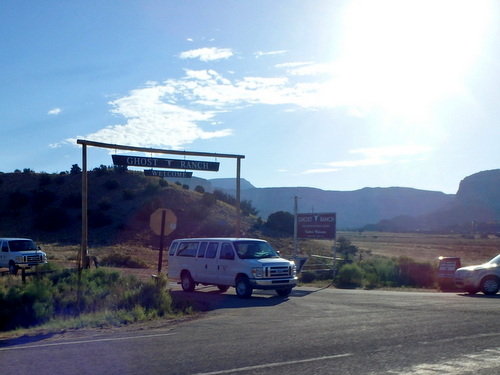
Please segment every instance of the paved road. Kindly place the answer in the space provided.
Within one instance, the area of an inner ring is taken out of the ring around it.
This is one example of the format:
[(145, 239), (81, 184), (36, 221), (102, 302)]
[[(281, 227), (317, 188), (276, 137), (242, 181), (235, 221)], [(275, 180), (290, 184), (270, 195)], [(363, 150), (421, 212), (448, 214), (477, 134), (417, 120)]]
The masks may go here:
[(201, 319), (178, 324), (146, 329), (108, 331), (63, 337), (44, 337), (27, 342), (20, 340), (0, 343), (0, 360), (2, 374), (229, 374), (451, 374), (500, 374), (500, 326), (499, 315), (500, 297), (468, 296), (452, 293), (434, 293), (296, 288), (288, 299), (283, 299), (270, 292), (255, 292), (250, 300), (239, 300), (231, 289), (225, 294), (218, 294), (214, 288), (204, 288), (189, 296), (210, 306), (211, 310)]

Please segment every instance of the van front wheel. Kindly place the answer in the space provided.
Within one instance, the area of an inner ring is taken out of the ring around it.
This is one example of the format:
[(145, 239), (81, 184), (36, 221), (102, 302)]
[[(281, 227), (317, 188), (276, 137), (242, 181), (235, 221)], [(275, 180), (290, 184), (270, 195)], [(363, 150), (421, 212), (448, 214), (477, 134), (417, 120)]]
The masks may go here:
[(276, 289), (276, 293), (280, 296), (283, 297), (288, 297), (292, 290), (292, 288), (288, 287), (286, 288), (280, 289)]
[(189, 272), (185, 271), (187, 272), (183, 272), (181, 276), (181, 286), (184, 292), (190, 292), (194, 291), (195, 287), (195, 285), (194, 281), (191, 276)]
[(240, 276), (236, 281), (235, 289), (238, 296), (238, 297), (246, 299), (251, 297), (253, 290), (253, 289), (247, 277), (245, 276)]

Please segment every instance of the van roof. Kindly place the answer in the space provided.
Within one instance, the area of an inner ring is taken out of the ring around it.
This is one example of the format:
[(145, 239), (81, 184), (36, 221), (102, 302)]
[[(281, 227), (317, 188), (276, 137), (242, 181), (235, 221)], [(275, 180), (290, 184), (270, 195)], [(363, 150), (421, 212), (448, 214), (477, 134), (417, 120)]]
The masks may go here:
[(173, 240), (175, 241), (229, 241), (248, 240), (261, 241), (265, 242), (265, 240), (261, 239), (253, 238), (229, 237), (231, 238), (225, 237), (216, 237), (212, 238), (183, 238)]
[(25, 240), (32, 241), (32, 239), (24, 238), (16, 238), (9, 237), (5, 238), (0, 238), (0, 241), (4, 241), (19, 240)]

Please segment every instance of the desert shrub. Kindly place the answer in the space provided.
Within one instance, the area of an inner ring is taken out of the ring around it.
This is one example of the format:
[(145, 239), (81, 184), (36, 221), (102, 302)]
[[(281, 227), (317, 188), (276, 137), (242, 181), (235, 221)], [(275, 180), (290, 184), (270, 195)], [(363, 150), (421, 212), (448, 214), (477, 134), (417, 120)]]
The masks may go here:
[(117, 253), (113, 253), (106, 256), (101, 259), (99, 263), (103, 266), (115, 267), (134, 268), (148, 268), (147, 264), (143, 260), (137, 259), (132, 258), (130, 255), (126, 255)]
[(203, 222), (198, 232), (203, 236), (208, 237), (225, 237), (230, 236), (234, 234), (234, 226), (230, 224), (225, 220), (212, 218), (208, 218), (207, 220)]
[(417, 262), (410, 258), (404, 257), (398, 258), (399, 280), (399, 285), (417, 287), (429, 288), (434, 286), (436, 278), (436, 273), (435, 268), (429, 263), (423, 263)]
[(110, 179), (110, 180), (105, 181), (103, 185), (104, 188), (111, 191), (111, 190), (115, 190), (119, 188), (120, 186), (120, 184), (118, 180), (114, 179)]
[(58, 207), (50, 207), (37, 214), (34, 220), (34, 227), (41, 230), (50, 232), (59, 230), (64, 228), (68, 226), (72, 222), (72, 218), (68, 214), (65, 209)]
[(32, 198), (31, 202), (34, 209), (36, 210), (40, 210), (44, 209), (57, 200), (57, 194), (54, 192), (49, 190), (41, 189), (33, 192)]
[(205, 192), (205, 190), (203, 186), (199, 185), (197, 185), (194, 190), (196, 192), (201, 193), (199, 194), (204, 194)]
[(109, 200), (105, 199), (102, 199), (98, 204), (98, 209), (104, 211), (110, 210), (112, 207), (112, 205)]
[(133, 191), (128, 189), (124, 190), (123, 189), (122, 195), (122, 199), (125, 200), (130, 200), (134, 199), (135, 195)]
[(162, 178), (159, 181), (159, 186), (163, 188), (168, 187), (168, 181)]
[(358, 287), (362, 285), (363, 277), (363, 271), (358, 265), (354, 264), (345, 264), (340, 270), (337, 279), (337, 285), (340, 287), (349, 288), (354, 287)]
[(19, 209), (24, 207), (30, 202), (30, 198), (28, 194), (25, 193), (18, 190), (15, 191), (9, 194), (8, 204), (8, 208), (11, 209)]
[(160, 190), (160, 186), (158, 184), (148, 183), (144, 190), (144, 194), (147, 195), (155, 195)]
[(51, 182), (51, 177), (49, 174), (43, 173), (42, 173), (39, 178), (39, 186), (41, 187), (49, 185)]
[(112, 218), (108, 215), (101, 211), (97, 210), (89, 210), (88, 213), (88, 221), (89, 227), (94, 228), (99, 228), (112, 224)]
[(399, 281), (399, 271), (397, 261), (393, 259), (379, 257), (359, 262), (359, 265), (362, 269), (364, 273), (365, 285), (367, 288), (371, 288), (387, 286), (397, 286)]
[(208, 193), (204, 193), (202, 199), (203, 204), (208, 207), (215, 205), (217, 202), (217, 198), (214, 194)]
[(82, 204), (82, 197), (81, 193), (71, 193), (63, 199), (62, 203), (64, 207), (71, 208), (81, 208)]

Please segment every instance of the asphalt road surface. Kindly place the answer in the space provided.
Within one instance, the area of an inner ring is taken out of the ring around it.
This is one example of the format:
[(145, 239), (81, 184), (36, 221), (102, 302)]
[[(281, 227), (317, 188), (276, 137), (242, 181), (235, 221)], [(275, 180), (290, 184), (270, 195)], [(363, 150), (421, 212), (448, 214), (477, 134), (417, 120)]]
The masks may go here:
[(471, 296), (454, 293), (379, 291), (297, 288), (285, 299), (268, 292), (255, 291), (252, 299), (242, 300), (236, 297), (233, 288), (223, 295), (208, 286), (189, 294), (194, 299), (208, 306), (210, 310), (200, 318), (176, 324), (161, 324), (114, 330), (92, 331), (0, 342), (1, 374), (145, 374), (264, 374), (454, 374), (500, 374), (500, 322), (499, 315), (500, 297)]

